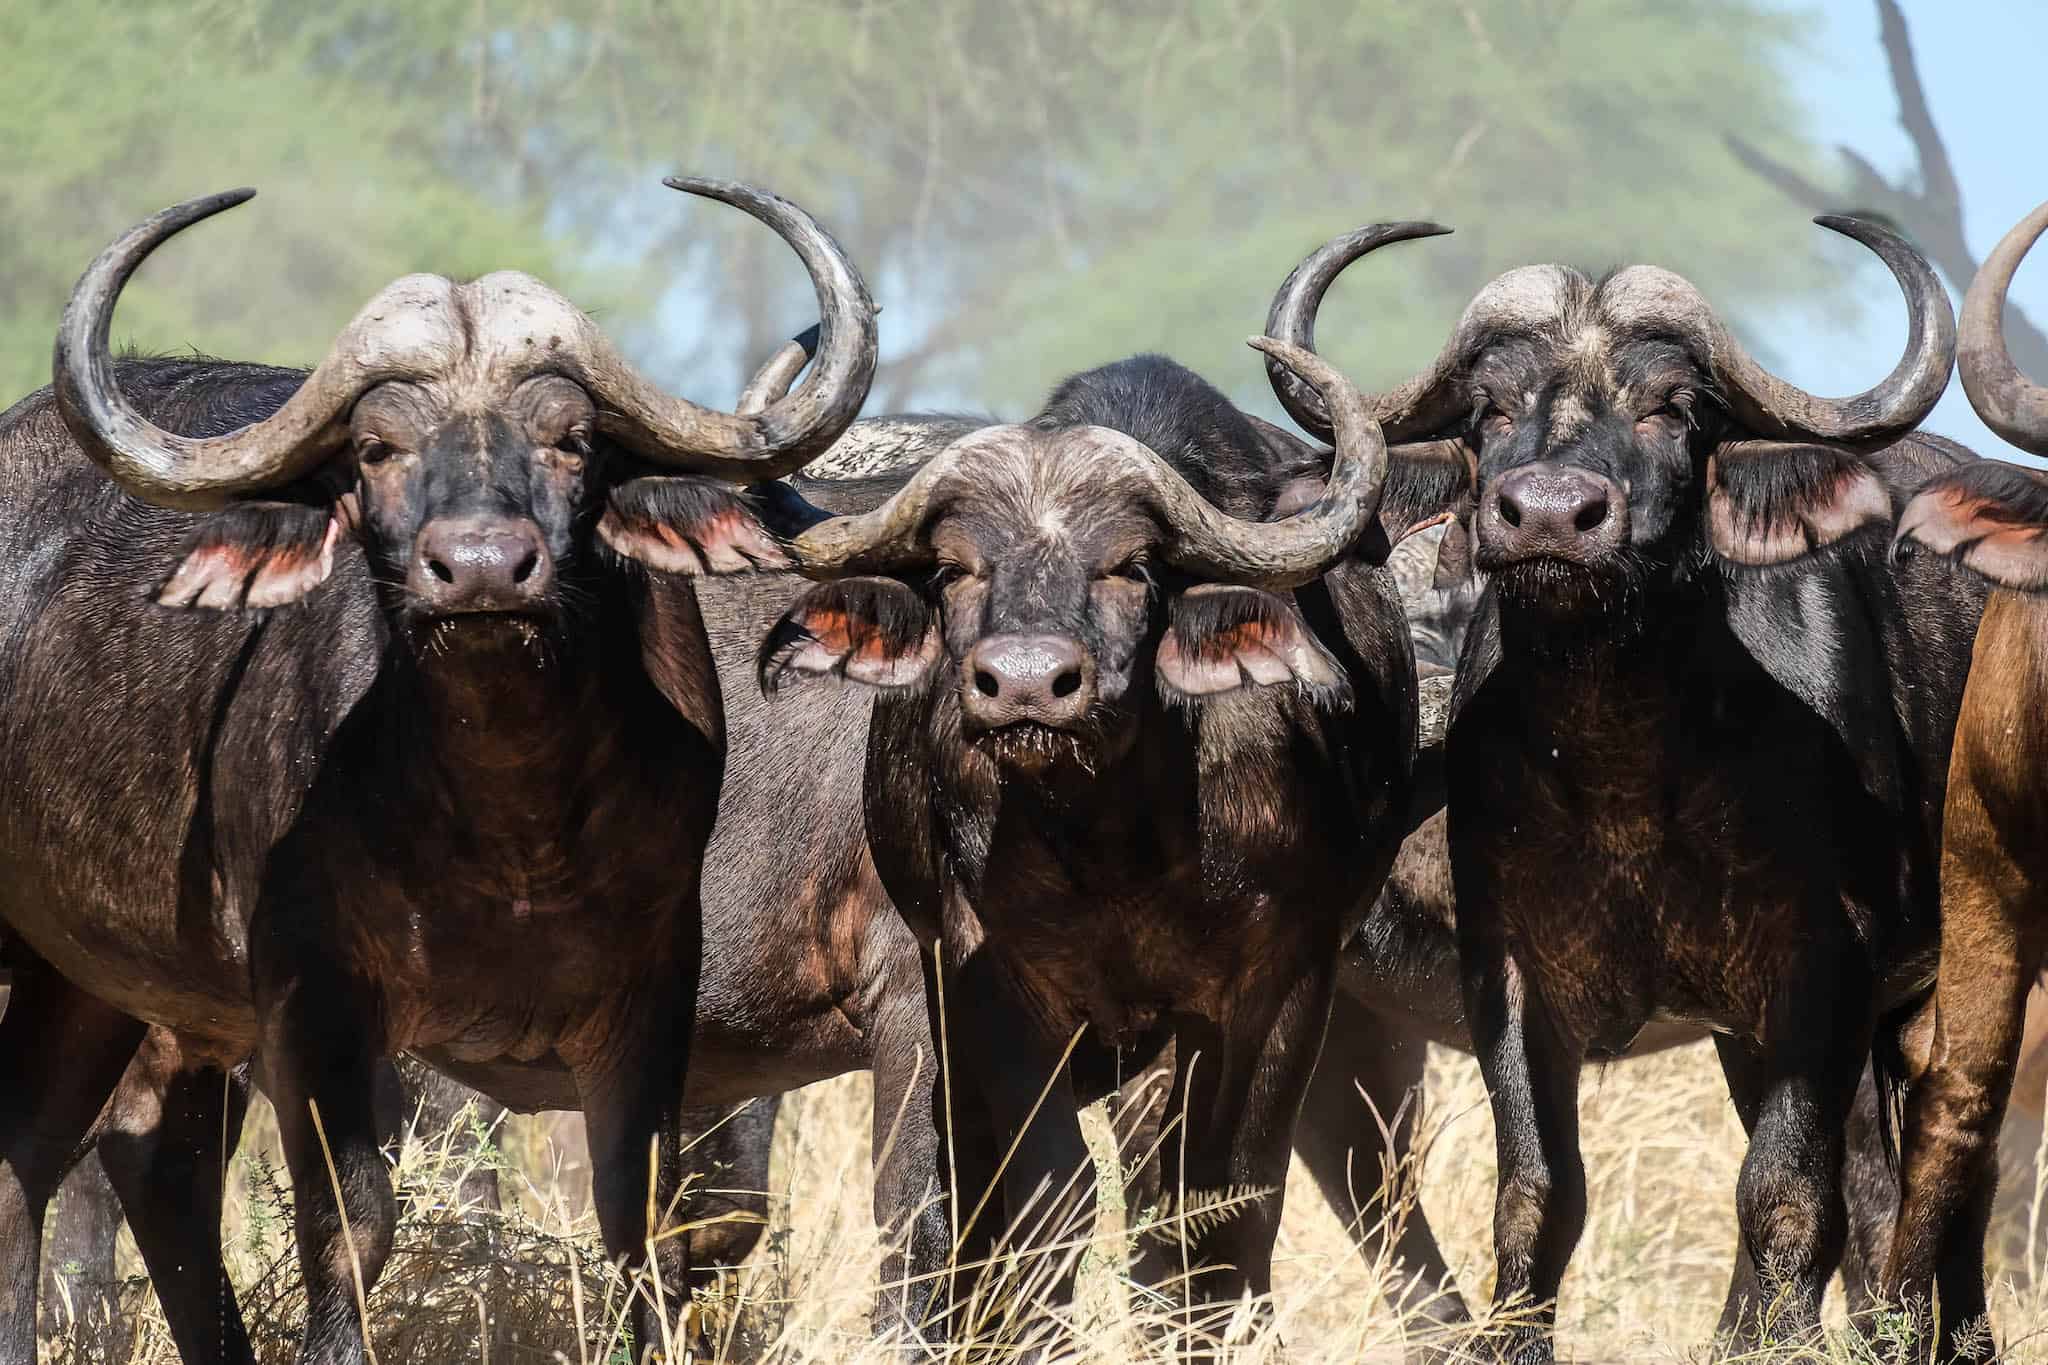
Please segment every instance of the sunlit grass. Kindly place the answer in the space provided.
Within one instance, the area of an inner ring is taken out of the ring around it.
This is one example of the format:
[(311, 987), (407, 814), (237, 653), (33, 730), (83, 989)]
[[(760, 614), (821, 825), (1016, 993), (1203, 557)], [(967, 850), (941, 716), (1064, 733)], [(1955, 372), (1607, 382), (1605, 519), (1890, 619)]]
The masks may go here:
[[(621, 1322), (632, 1289), (604, 1259), (588, 1202), (588, 1174), (576, 1121), (511, 1117), (480, 1146), (444, 1132), (421, 1135), (396, 1169), (403, 1216), (397, 1247), (368, 1304), (381, 1365), (480, 1359), (610, 1365), (625, 1358)], [(1119, 1174), (1138, 1154), (1118, 1151), (1107, 1122), (1091, 1111), (1087, 1124), (1103, 1215), (1095, 1228), (1062, 1228), (1048, 1257), (1004, 1258), (968, 1313), (982, 1328), (975, 1352), (931, 1344), (933, 1360), (999, 1360), (1035, 1344), (1054, 1362), (1163, 1361), (1196, 1344), (1239, 1364), (1401, 1359), (1404, 1349), (1451, 1345), (1418, 1315), (1387, 1306), (1414, 1287), (1398, 1264), (1364, 1261), (1303, 1170), (1289, 1178), (1270, 1303), (1189, 1313), (1175, 1285), (1140, 1290), (1121, 1273), (1133, 1237), (1171, 1234), (1175, 1217), (1225, 1217), (1257, 1191), (1234, 1191), (1170, 1214), (1123, 1208)], [(1592, 1201), (1588, 1225), (1559, 1303), (1561, 1358), (1689, 1361), (1707, 1355), (1736, 1241), (1732, 1197), (1743, 1142), (1710, 1047), (1694, 1046), (1589, 1074), (1584, 1085), (1582, 1137)], [(851, 1076), (791, 1096), (776, 1134), (768, 1231), (752, 1258), (697, 1303), (697, 1324), (713, 1361), (864, 1363), (901, 1360), (900, 1343), (876, 1344), (868, 1328), (882, 1247), (870, 1216), (869, 1083)], [(1433, 1055), (1421, 1121), (1420, 1201), (1471, 1303), (1489, 1291), (1494, 1162), (1490, 1116), (1471, 1060), (1443, 1051)], [(290, 1360), (302, 1311), (273, 1119), (259, 1104), (233, 1171), (225, 1243), (262, 1361)], [(2048, 1239), (2031, 1231), (2048, 1201), (2048, 1147), (2007, 1157), (2007, 1210), (1992, 1252), (1999, 1280), (1993, 1307), (2006, 1361), (2048, 1363), (2048, 1307), (2039, 1288)], [(166, 1365), (176, 1359), (143, 1281), (130, 1282), (124, 1323), (77, 1321), (44, 1348), (45, 1361)], [(1909, 1326), (1902, 1316), (1880, 1321), (1875, 1345), (1850, 1331), (1835, 1295), (1825, 1342), (1776, 1347), (1743, 1360), (1876, 1362)], [(455, 1192), (474, 1160), (498, 1166), (505, 1213), (464, 1206)], [(1034, 1289), (1069, 1261), (1079, 1268), (1074, 1306), (1057, 1316), (1028, 1308)], [(1371, 1203), (1363, 1217), (1379, 1222), (1408, 1216), (1415, 1171), (1397, 1173), (1395, 1197)], [(1379, 1185), (1383, 1172), (1358, 1171), (1360, 1189)]]

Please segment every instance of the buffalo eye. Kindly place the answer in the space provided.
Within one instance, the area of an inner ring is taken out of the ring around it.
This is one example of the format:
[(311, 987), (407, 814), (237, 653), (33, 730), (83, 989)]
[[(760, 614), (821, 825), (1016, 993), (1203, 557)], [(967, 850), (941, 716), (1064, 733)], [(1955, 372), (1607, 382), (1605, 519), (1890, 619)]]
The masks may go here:
[(1138, 585), (1148, 590), (1153, 586), (1154, 579), (1149, 563), (1142, 553), (1133, 555), (1097, 575), (1100, 580), (1114, 581)]
[(565, 454), (581, 459), (588, 459), (592, 454), (594, 449), (589, 428), (578, 426), (572, 428), (555, 443), (555, 448)]
[(1690, 428), (1692, 421), (1693, 394), (1687, 390), (1679, 390), (1668, 396), (1664, 402), (1637, 419), (1637, 426), (1682, 430)]
[(360, 465), (374, 465), (382, 463), (394, 453), (393, 447), (381, 439), (373, 436), (359, 437), (356, 443), (356, 457)]
[(942, 560), (935, 567), (929, 579), (930, 591), (948, 599), (956, 609), (966, 609), (972, 598), (963, 595), (982, 581), (978, 571), (956, 561)]
[(1475, 406), (1473, 421), (1474, 434), (1480, 436), (1493, 436), (1505, 433), (1512, 425), (1512, 418), (1489, 394), (1481, 393)]

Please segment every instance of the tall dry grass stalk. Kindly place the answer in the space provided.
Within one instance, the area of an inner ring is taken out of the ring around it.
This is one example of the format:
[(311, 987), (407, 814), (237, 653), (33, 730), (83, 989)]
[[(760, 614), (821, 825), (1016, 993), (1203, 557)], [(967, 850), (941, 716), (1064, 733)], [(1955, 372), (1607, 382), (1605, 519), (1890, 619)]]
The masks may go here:
[[(1141, 1211), (1123, 1208), (1121, 1173), (1142, 1154), (1118, 1150), (1108, 1123), (1091, 1111), (1088, 1132), (1101, 1211), (1097, 1227), (1058, 1229), (1043, 1257), (1003, 1252), (966, 1314), (982, 1336), (974, 1351), (932, 1345), (936, 1361), (1001, 1360), (1019, 1345), (1042, 1346), (1059, 1365), (1166, 1360), (1196, 1344), (1237, 1365), (1321, 1362), (1394, 1361), (1421, 1345), (1443, 1345), (1417, 1314), (1394, 1307), (1423, 1288), (1385, 1257), (1368, 1264), (1303, 1171), (1290, 1175), (1269, 1302), (1189, 1313), (1184, 1286), (1135, 1287), (1121, 1272), (1137, 1238), (1174, 1238), (1183, 1223), (1227, 1217), (1264, 1191), (1228, 1191)], [(395, 1250), (366, 1307), (382, 1365), (479, 1360), (610, 1365), (627, 1360), (623, 1322), (635, 1288), (611, 1268), (599, 1244), (574, 1134), (543, 1118), (510, 1119), (479, 1148), (451, 1132), (423, 1134), (406, 1149), (395, 1170), (402, 1214)], [(1710, 1047), (1702, 1045), (1604, 1068), (1583, 1085), (1582, 1136), (1591, 1197), (1590, 1220), (1559, 1301), (1560, 1355), (1580, 1360), (1687, 1361), (1705, 1356), (1736, 1244), (1733, 1194), (1743, 1141)], [(812, 1087), (789, 1100), (775, 1138), (769, 1226), (756, 1253), (697, 1301), (692, 1319), (705, 1360), (789, 1364), (898, 1362), (897, 1348), (873, 1342), (868, 1325), (882, 1249), (869, 1206), (869, 1083), (854, 1076)], [(1470, 1301), (1482, 1303), (1489, 1286), (1494, 1160), (1490, 1117), (1474, 1064), (1455, 1053), (1434, 1054), (1420, 1113), (1380, 1118), (1419, 1123), (1421, 1159), (1404, 1172), (1356, 1171), (1356, 1189), (1393, 1191), (1366, 1203), (1361, 1219), (1390, 1226), (1412, 1213), (1416, 1192)], [(259, 1106), (232, 1171), (225, 1245), (262, 1361), (291, 1360), (302, 1309), (273, 1118)], [(2008, 1361), (2047, 1364), (2048, 1138), (2033, 1132), (2006, 1154), (2007, 1216), (1993, 1245), (1998, 1331)], [(76, 1318), (43, 1348), (44, 1361), (168, 1365), (177, 1360), (143, 1281), (128, 1285), (120, 1326)], [(1752, 1360), (1873, 1363), (1884, 1353), (1848, 1330), (1836, 1296), (1826, 1342), (1768, 1350)], [(464, 1206), (455, 1194), (474, 1160), (498, 1165), (506, 1212)], [(1033, 1288), (1070, 1266), (1079, 1271), (1074, 1305), (1058, 1315), (1024, 1309)], [(1880, 1337), (1904, 1330), (1901, 1320), (1880, 1323)], [(1360, 1124), (1378, 1121), (1360, 1100)]]

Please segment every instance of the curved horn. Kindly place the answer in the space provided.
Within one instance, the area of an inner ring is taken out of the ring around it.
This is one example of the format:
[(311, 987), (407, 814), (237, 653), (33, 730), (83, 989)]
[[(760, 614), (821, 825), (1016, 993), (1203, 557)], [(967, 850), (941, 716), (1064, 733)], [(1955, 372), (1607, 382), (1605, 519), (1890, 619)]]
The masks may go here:
[(251, 199), (253, 189), (239, 189), (183, 202), (157, 213), (118, 238), (93, 261), (74, 288), (61, 319), (53, 354), (53, 388), (60, 415), (85, 453), (127, 491), (157, 504), (197, 510), (218, 508), (238, 494), (287, 483), (316, 467), (342, 440), (336, 420), (345, 414), (367, 379), (374, 351), (364, 345), (362, 316), (339, 337), (328, 355), (277, 413), (264, 420), (220, 436), (196, 439), (167, 432), (140, 415), (118, 389), (109, 344), (110, 324), (121, 289), (153, 249), (191, 225)]
[(792, 383), (818, 349), (820, 328), (815, 324), (783, 345), (756, 373), (743, 390), (735, 409), (736, 414), (743, 416), (757, 414), (786, 395)]
[(1754, 434), (1775, 439), (1867, 443), (1891, 440), (1916, 426), (1931, 411), (1946, 386), (1955, 356), (1955, 319), (1947, 294), (1929, 263), (1905, 239), (1874, 223), (1838, 216), (1821, 216), (1813, 221), (1866, 245), (1884, 261), (1904, 292), (1909, 312), (1909, 335), (1904, 355), (1888, 376), (1866, 392), (1843, 399), (1821, 399), (1771, 374), (1749, 355), (1694, 286), (1670, 272), (1655, 267), (1633, 266), (1613, 276), (1602, 291), (1611, 313), (1636, 314), (1660, 324), (1682, 326), (1702, 341), (1738, 422)]
[(1147, 470), (1168, 525), (1178, 532), (1165, 551), (1175, 564), (1200, 577), (1273, 589), (1291, 588), (1315, 580), (1340, 561), (1376, 516), (1388, 466), (1386, 441), (1364, 398), (1339, 372), (1307, 349), (1269, 337), (1253, 337), (1247, 343), (1290, 370), (1314, 390), (1331, 418), (1335, 451), (1326, 491), (1311, 505), (1282, 522), (1244, 522), (1224, 514), (1187, 484), (1164, 460), (1153, 454)]
[(1961, 317), (1959, 357), (1962, 382), (1974, 409), (1991, 429), (2008, 442), (2035, 455), (2048, 455), (2048, 387), (2028, 379), (2012, 362), (2003, 334), (2003, 310), (2010, 283), (2022, 259), (2048, 226), (2048, 203), (2043, 204), (2009, 230), (1980, 267), (1966, 292)]
[(819, 343), (808, 375), (796, 391), (774, 401), (757, 413), (726, 413), (671, 396), (641, 376), (608, 345), (594, 346), (583, 362), (585, 378), (601, 405), (600, 426), (651, 461), (744, 483), (779, 478), (798, 469), (829, 447), (854, 419), (865, 399), (877, 361), (876, 311), (858, 271), (830, 235), (807, 212), (779, 196), (736, 182), (671, 176), (668, 187), (735, 206), (772, 229), (796, 252), (813, 280), (820, 310)]
[[(1318, 248), (1290, 273), (1276, 294), (1269, 310), (1266, 335), (1313, 353), (1316, 316), (1329, 286), (1355, 261), (1389, 243), (1451, 233), (1452, 229), (1432, 222), (1410, 221), (1373, 224), (1336, 238)], [(1298, 424), (1323, 441), (1332, 439), (1331, 422), (1318, 394), (1278, 358), (1269, 356), (1265, 367), (1277, 399)], [(1434, 390), (1440, 380), (1439, 366), (1391, 393), (1368, 400), (1373, 416), (1385, 423), (1388, 417), (1413, 406), (1416, 398)]]
[[(1292, 369), (1315, 389), (1334, 417), (1336, 441), (1331, 475), (1322, 497), (1296, 516), (1273, 523), (1245, 522), (1229, 516), (1206, 500), (1154, 451), (1122, 433), (1102, 431), (1101, 460), (1118, 462), (1145, 488), (1146, 497), (1171, 533), (1164, 553), (1175, 565), (1206, 578), (1283, 590), (1316, 579), (1344, 556), (1376, 515), (1387, 468), (1386, 444), (1362, 397), (1335, 369), (1301, 348), (1261, 336), (1249, 343)], [(824, 578), (875, 571), (899, 570), (929, 561), (932, 551), (923, 538), (930, 503), (965, 460), (979, 451), (1055, 434), (1009, 425), (984, 429), (958, 439), (925, 465), (890, 499), (869, 513), (831, 518), (802, 533), (790, 545), (801, 573)]]

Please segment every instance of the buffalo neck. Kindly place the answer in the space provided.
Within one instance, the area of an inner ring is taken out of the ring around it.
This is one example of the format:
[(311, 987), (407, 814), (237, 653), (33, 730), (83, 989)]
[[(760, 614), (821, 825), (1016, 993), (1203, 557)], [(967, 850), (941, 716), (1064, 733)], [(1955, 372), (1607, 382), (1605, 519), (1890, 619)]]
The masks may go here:
[(394, 738), (385, 761), (403, 764), (413, 815), (458, 824), (479, 842), (539, 843), (567, 835), (610, 795), (623, 796), (665, 770), (656, 751), (675, 724), (644, 675), (632, 622), (615, 613), (611, 618), (535, 647), (515, 636), (395, 660), (383, 692), (380, 730)]
[(1058, 867), (1059, 881), (1072, 887), (1147, 880), (1177, 860), (1178, 851), (1195, 843), (1196, 806), (1191, 748), (1184, 733), (1168, 733), (1184, 725), (1150, 699), (1131, 720), (1137, 732), (1121, 752), (1087, 770), (1068, 764), (1038, 779), (1005, 778), (982, 799), (966, 802), (969, 821), (983, 830), (981, 865), (973, 869), (985, 888), (1040, 885), (1045, 867)]

